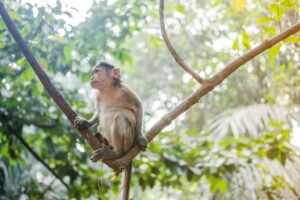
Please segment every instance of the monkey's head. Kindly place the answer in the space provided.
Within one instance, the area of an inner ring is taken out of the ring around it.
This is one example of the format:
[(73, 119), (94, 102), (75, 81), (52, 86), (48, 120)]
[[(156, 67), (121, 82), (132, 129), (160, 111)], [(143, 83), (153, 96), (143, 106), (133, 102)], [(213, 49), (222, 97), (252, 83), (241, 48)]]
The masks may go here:
[(100, 62), (92, 68), (91, 73), (91, 75), (90, 84), (92, 88), (97, 89), (101, 91), (103, 91), (107, 89), (109, 89), (113, 86), (114, 87), (118, 87), (121, 85), (120, 74), (120, 69), (106, 62)]

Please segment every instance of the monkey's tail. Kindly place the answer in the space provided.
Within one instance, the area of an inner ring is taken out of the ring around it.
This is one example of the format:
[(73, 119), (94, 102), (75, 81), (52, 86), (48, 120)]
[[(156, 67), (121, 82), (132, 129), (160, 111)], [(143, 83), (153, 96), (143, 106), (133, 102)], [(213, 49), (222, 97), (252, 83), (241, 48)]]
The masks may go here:
[(123, 178), (122, 181), (122, 200), (127, 200), (129, 199), (130, 185), (131, 177), (132, 165), (132, 161), (128, 164), (129, 165), (125, 167), (124, 172)]

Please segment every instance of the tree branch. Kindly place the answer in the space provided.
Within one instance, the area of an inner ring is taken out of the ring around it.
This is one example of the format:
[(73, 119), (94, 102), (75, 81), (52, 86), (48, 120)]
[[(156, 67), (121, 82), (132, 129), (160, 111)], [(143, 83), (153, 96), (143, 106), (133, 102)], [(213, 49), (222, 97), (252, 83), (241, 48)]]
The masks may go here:
[[(221, 84), (223, 80), (248, 61), (260, 54), (264, 51), (270, 48), (281, 41), (296, 33), (300, 30), (300, 23), (298, 23), (284, 31), (280, 34), (276, 36), (271, 39), (267, 40), (238, 58), (229, 64), (223, 69), (202, 85), (202, 87), (197, 90), (190, 96), (183, 101), (177, 106), (172, 110), (164, 116), (154, 125), (146, 132), (146, 137), (149, 142), (153, 140), (155, 136), (157, 136), (161, 130), (171, 123), (175, 119), (181, 114), (187, 110), (193, 105), (197, 103), (201, 98), (214, 89), (217, 85)], [(106, 164), (113, 168), (120, 166), (126, 166), (140, 151), (138, 147), (134, 147), (123, 157), (119, 159), (112, 161), (107, 161)]]
[(53, 122), (49, 123), (44, 123), (36, 121), (30, 120), (26, 120), (26, 119), (22, 122), (25, 124), (27, 124), (35, 126), (39, 128), (46, 129), (51, 129), (57, 127), (57, 123)]
[[(154, 139), (154, 137), (158, 135), (160, 131), (168, 125), (181, 114), (187, 110), (192, 106), (199, 101), (201, 97), (205, 95), (211, 91), (225, 79), (242, 65), (256, 56), (293, 34), (294, 34), (300, 30), (300, 23), (298, 23), (271, 39), (264, 42), (232, 62), (206, 82), (204, 81), (201, 87), (158, 121), (154, 126), (147, 131), (146, 136), (149, 142)], [(42, 70), (19, 33), (7, 13), (2, 2), (0, 0), (0, 13), (7, 27), (27, 59), (50, 95), (72, 123), (76, 116), (76, 114), (65, 101), (51, 83), (46, 73)], [(121, 158), (114, 160), (105, 160), (104, 163), (110, 167), (117, 171), (126, 166), (141, 150), (136, 146), (129, 151), (126, 155)], [(100, 145), (98, 141), (86, 128), (82, 130), (79, 130), (81, 134), (87, 141), (94, 150), (100, 147)]]
[(41, 31), (43, 24), (44, 26), (45, 20), (42, 18), (37, 27), (35, 31), (33, 33), (33, 30), (31, 31), (29, 35), (27, 40), (30, 42), (29, 46), (31, 46), (32, 42), (32, 41), (36, 36), (39, 32), (40, 31)]
[(160, 0), (159, 12), (160, 20), (160, 27), (163, 39), (169, 51), (177, 63), (188, 73), (196, 80), (201, 84), (202, 84), (206, 81), (196, 73), (195, 73), (193, 69), (186, 64), (176, 51), (172, 45), (170, 41), (166, 32), (164, 20), (164, 0)]
[[(72, 124), (76, 116), (76, 114), (72, 109), (67, 103), (60, 93), (59, 93), (50, 81), (48, 76), (47, 75), (40, 66), (39, 64), (28, 47), (26, 43), (18, 31), (12, 20), (8, 14), (6, 10), (2, 1), (0, 1), (0, 14), (8, 29), (29, 63), (37, 75), (39, 79), (48, 93), (53, 99), (55, 102), (64, 113)], [(88, 142), (92, 147), (93, 149), (97, 149), (101, 146), (97, 139), (90, 133), (88, 129), (83, 129), (78, 131), (81, 133), (81, 134)]]

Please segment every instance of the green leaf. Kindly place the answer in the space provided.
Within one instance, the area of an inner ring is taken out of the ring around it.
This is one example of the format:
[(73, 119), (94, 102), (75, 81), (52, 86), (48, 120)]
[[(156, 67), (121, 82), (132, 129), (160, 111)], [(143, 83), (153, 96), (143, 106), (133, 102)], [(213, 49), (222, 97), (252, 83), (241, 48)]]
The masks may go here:
[(261, 158), (262, 158), (266, 157), (266, 153), (265, 149), (260, 149), (256, 151), (255, 154), (256, 155)]
[(234, 9), (237, 11), (241, 11), (245, 8), (246, 0), (235, 0), (234, 3)]
[(64, 43), (65, 41), (66, 40), (58, 35), (50, 35), (48, 38), (53, 41), (58, 42)]
[(21, 19), (19, 15), (16, 11), (12, 10), (11, 10), (7, 12), (9, 13), (9, 15), (12, 19), (19, 20)]
[(211, 192), (216, 192), (218, 190), (223, 193), (225, 193), (227, 190), (227, 185), (226, 183), (222, 178), (213, 176), (209, 176), (208, 179), (209, 184), (210, 182), (210, 186)]
[(268, 54), (268, 59), (271, 61), (273, 61), (279, 52), (281, 47), (281, 44), (280, 44), (273, 46), (270, 50)]
[(169, 3), (167, 6), (168, 10), (173, 11), (177, 9), (177, 4), (175, 3)]
[(295, 66), (293, 62), (289, 62), (288, 65), (288, 72), (292, 73), (293, 71), (294, 73)]
[(270, 17), (264, 17), (262, 18), (261, 18), (256, 21), (258, 23), (256, 24), (262, 25), (272, 21), (273, 19)]
[(297, 8), (297, 0), (282, 0), (280, 4), (283, 6), (284, 6), (291, 9), (296, 8)]
[(288, 38), (284, 40), (284, 42), (289, 43), (293, 43), (300, 42), (300, 37), (298, 36), (292, 36), (288, 37)]
[(25, 68), (26, 66), (26, 68), (30, 66), (29, 65), (25, 57), (22, 58), (21, 57), (18, 61), (17, 59), (17, 64), (20, 66)]
[(273, 12), (273, 16), (274, 15), (276, 20), (281, 20), (282, 16), (286, 9), (277, 4), (271, 4), (270, 7), (270, 9), (269, 9), (272, 14)]
[(272, 160), (276, 158), (279, 152), (278, 148), (273, 148), (269, 149), (266, 153), (267, 157)]
[(154, 47), (158, 49), (159, 48), (160, 48), (163, 43), (161, 38), (157, 36), (150, 36), (149, 38), (150, 42), (154, 45)]
[(179, 4), (177, 8), (177, 9), (181, 14), (185, 14), (185, 6), (181, 4)]
[(239, 38), (237, 37), (234, 41), (232, 47), (233, 50), (237, 50), (239, 46)]
[(73, 48), (71, 45), (68, 45), (64, 47), (63, 52), (64, 52), (64, 56), (68, 62), (69, 61), (71, 60), (71, 55)]
[(285, 124), (284, 123), (283, 121), (277, 122), (279, 121), (275, 121), (271, 119), (270, 118), (269, 123), (270, 125), (274, 127), (281, 127)]
[(0, 30), (2, 30), (6, 28), (5, 24), (3, 20), (1, 20), (0, 23)]
[(21, 83), (25, 83), (24, 82), (33, 80), (33, 79), (35, 75), (32, 69), (30, 68), (26, 68), (26, 70), (20, 75), (20, 79), (19, 79)]
[(68, 17), (73, 18), (73, 17), (72, 13), (68, 12), (69, 11), (65, 11), (62, 13), (68, 16)]
[(220, 178), (218, 182), (218, 189), (223, 193), (225, 193), (227, 190), (227, 186), (226, 182), (222, 179)]
[(266, 27), (264, 31), (273, 35), (277, 34), (276, 33), (276, 29), (275, 28), (270, 26), (271, 27)]
[(36, 84), (37, 90), (39, 93), (40, 94), (44, 89), (44, 87), (40, 81), (39, 80)]
[(243, 44), (246, 49), (250, 49), (251, 47), (249, 41), (249, 36), (248, 35), (245, 31), (241, 31), (242, 37), (242, 42)]
[(88, 82), (90, 78), (90, 74), (88, 73), (84, 73), (82, 74), (81, 75), (81, 81), (85, 83), (86, 82)]
[(287, 154), (285, 152), (281, 152), (279, 155), (279, 160), (282, 165), (285, 166), (286, 162)]
[(212, 7), (216, 7), (220, 4), (222, 0), (214, 0), (216, 1), (212, 2)]
[(157, 152), (157, 153), (161, 152), (161, 145), (157, 143), (151, 143), (150, 147), (152, 152)]

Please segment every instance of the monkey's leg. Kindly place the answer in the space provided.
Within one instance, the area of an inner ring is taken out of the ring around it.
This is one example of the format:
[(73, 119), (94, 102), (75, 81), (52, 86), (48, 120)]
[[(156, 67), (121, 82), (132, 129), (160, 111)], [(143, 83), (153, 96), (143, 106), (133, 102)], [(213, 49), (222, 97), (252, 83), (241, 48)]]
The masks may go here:
[(134, 124), (136, 122), (132, 122), (124, 116), (121, 112), (117, 112), (114, 116), (113, 125), (110, 132), (111, 134), (113, 150), (115, 151), (118, 156), (121, 156), (125, 154), (133, 145), (135, 138), (135, 133), (133, 130)]
[(135, 137), (134, 132), (132, 128), (134, 126), (122, 113), (118, 112), (113, 116), (113, 122), (109, 131), (111, 135), (112, 141), (111, 139), (111, 144), (113, 148), (112, 151), (109, 147), (109, 145), (105, 145), (94, 152), (91, 158), (91, 160), (95, 162), (101, 159), (115, 159), (125, 154), (132, 146), (134, 142)]
[(98, 130), (95, 134), (95, 136), (102, 145), (107, 146), (112, 150), (113, 148), (111, 144), (110, 145), (108, 141)]

